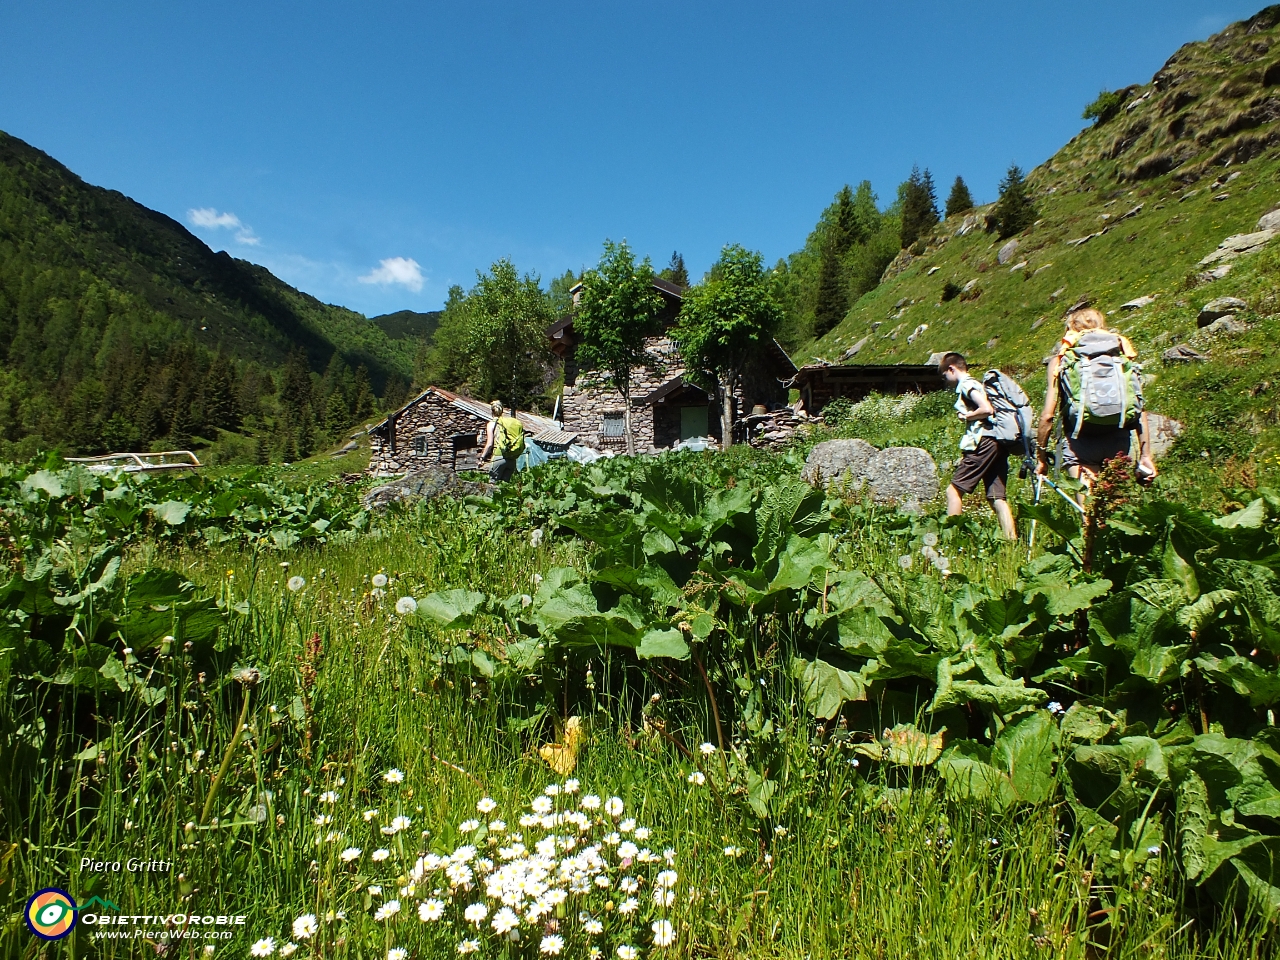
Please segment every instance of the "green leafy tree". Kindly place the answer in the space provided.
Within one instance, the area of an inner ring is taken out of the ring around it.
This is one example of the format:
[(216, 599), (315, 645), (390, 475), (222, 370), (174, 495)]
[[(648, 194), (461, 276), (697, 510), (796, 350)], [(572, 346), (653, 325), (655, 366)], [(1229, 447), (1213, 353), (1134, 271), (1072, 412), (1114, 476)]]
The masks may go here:
[(725, 447), (732, 444), (734, 396), (749, 363), (768, 343), (783, 322), (783, 309), (774, 295), (774, 282), (764, 268), (762, 255), (735, 244), (725, 246), (706, 280), (686, 292), (674, 338), (680, 343), (684, 360), (691, 371), (701, 371), (716, 381), (722, 400), (722, 436)]
[(582, 290), (574, 317), (574, 330), (579, 340), (577, 356), (583, 368), (603, 371), (623, 397), (625, 438), (628, 454), (635, 454), (630, 391), (633, 371), (646, 363), (645, 339), (659, 332), (658, 316), (665, 302), (653, 287), (654, 273), (647, 257), (638, 265), (627, 244), (606, 240), (602, 257), (597, 267), (584, 273)]
[(548, 297), (553, 315), (557, 318), (567, 316), (573, 310), (573, 303), (572, 290), (581, 279), (581, 274), (575, 274), (572, 270), (567, 270), (561, 275), (551, 279), (548, 289)]
[(1094, 127), (1101, 126), (1118, 114), (1127, 97), (1125, 91), (1109, 91), (1103, 90), (1083, 111), (1082, 118), (1094, 121)]
[(901, 193), (902, 200), (901, 221), (901, 247), (905, 249), (911, 247), (920, 238), (927, 235), (938, 222), (939, 218), (937, 209), (935, 189), (931, 174), (927, 169), (922, 174), (918, 167), (914, 167)]
[(497, 398), (519, 407), (526, 407), (542, 390), (550, 362), (546, 329), (553, 319), (548, 301), (540, 287), (538, 277), (529, 273), (521, 277), (510, 260), (502, 259), (493, 264), (488, 274), (479, 274), (476, 286), (467, 294), (464, 311), (466, 322), (464, 338), (466, 381), (473, 393), (485, 398)]
[(682, 254), (676, 251), (672, 253), (669, 265), (660, 272), (659, 276), (672, 283), (682, 287), (689, 287), (689, 275)]
[(1021, 232), (1034, 223), (1038, 215), (1023, 172), (1017, 164), (1012, 164), (1000, 185), (1000, 195), (994, 211), (994, 216), (999, 236), (1003, 239)]
[(954, 182), (946, 203), (945, 216), (949, 218), (955, 215), (967, 212), (974, 208), (974, 202), (970, 190), (961, 176), (957, 176)]

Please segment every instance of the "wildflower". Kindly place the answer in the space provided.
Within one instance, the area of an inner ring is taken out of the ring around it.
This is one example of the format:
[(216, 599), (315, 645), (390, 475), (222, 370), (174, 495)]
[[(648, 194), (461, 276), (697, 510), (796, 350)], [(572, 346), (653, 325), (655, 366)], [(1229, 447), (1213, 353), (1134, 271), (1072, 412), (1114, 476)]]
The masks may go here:
[(336, 803), (338, 796), (336, 792), (332, 791), (326, 791), (320, 795), (319, 800), (321, 803), (332, 804)]
[(938, 535), (931, 531), (924, 534), (922, 538), (924, 545), (931, 547), (935, 547), (938, 542)]
[(742, 848), (735, 846), (726, 846), (723, 851), (725, 856), (731, 858), (739, 858), (744, 852)]
[(636, 840), (641, 841), (648, 839), (650, 832), (649, 828), (641, 826), (635, 829), (634, 834)]
[(706, 776), (700, 771), (694, 771), (688, 775), (687, 781), (691, 784), (699, 786), (706, 784)]
[(483, 903), (473, 903), (464, 909), (464, 920), (477, 926), (485, 919), (488, 914), (488, 909)]
[(551, 955), (557, 955), (562, 952), (564, 945), (563, 937), (554, 934), (545, 936), (542, 938), (539, 949), (541, 953)]
[(438, 920), (442, 917), (444, 910), (444, 903), (438, 899), (432, 898), (423, 902), (419, 905), (418, 912), (419, 919), (423, 922), (433, 922)]
[(500, 819), (492, 821), (487, 825), (490, 832), (499, 833), (506, 831), (506, 823)]
[(316, 816), (313, 820), (313, 824), (317, 826), (328, 826), (332, 821), (332, 816), (322, 814)]
[(1161, 847), (1159, 844), (1148, 847), (1146, 852), (1152, 856), (1158, 856), (1161, 852)]
[(476, 805), (477, 811), (484, 814), (488, 814), (497, 808), (498, 804), (492, 799), (488, 797), (483, 797)]
[(395, 606), (395, 610), (398, 615), (405, 616), (415, 613), (417, 609), (417, 602), (412, 596), (404, 596), (399, 599)]
[(457, 952), (464, 955), (478, 952), (480, 949), (480, 941), (477, 939), (462, 940), (457, 947)]
[(633, 818), (629, 818), (622, 821), (619, 825), (619, 831), (623, 833), (629, 833), (635, 830), (636, 826), (636, 820)]
[(368, 809), (363, 812), (362, 817), (365, 822), (371, 822), (377, 815), (379, 811), (375, 808)]
[(620, 844), (618, 848), (618, 856), (623, 859), (632, 859), (639, 853), (639, 849), (633, 842), (627, 841)]
[(633, 897), (628, 897), (618, 908), (619, 914), (628, 915), (636, 911), (639, 906), (639, 901)]
[(544, 535), (542, 528), (535, 528), (530, 535), (530, 546), (536, 549), (541, 545)]
[(509, 907), (503, 906), (495, 915), (491, 924), (496, 933), (501, 936), (506, 934), (518, 927), (520, 921), (518, 915)]
[(655, 879), (655, 885), (659, 887), (669, 889), (674, 887), (678, 881), (678, 873), (674, 870), (664, 870), (659, 873)]
[(202, 952), (204, 956), (213, 956), (216, 951), (216, 947), (212, 945), (207, 945), (203, 947)]
[(651, 924), (651, 929), (654, 935), (654, 944), (658, 947), (666, 947), (672, 944), (675, 939), (675, 933), (672, 924), (667, 919), (661, 919)]
[(273, 937), (265, 937), (253, 943), (250, 949), (250, 955), (254, 957), (264, 957), (271, 956), (276, 950), (276, 945)]
[(604, 928), (602, 922), (596, 919), (588, 916), (582, 923), (582, 928), (585, 933), (590, 936), (595, 936), (601, 934)]
[(474, 874), (470, 867), (463, 863), (450, 863), (446, 870), (446, 875), (449, 881), (452, 886), (464, 886), (472, 882)]
[(387, 956), (387, 960), (405, 960), (408, 956), (408, 951), (404, 948), (396, 947), (388, 950)]
[(1058, 701), (1051, 701), (1046, 708), (1052, 715), (1056, 716), (1066, 712), (1063, 707)]
[(390, 853), (389, 849), (383, 848), (378, 848), (371, 855), (372, 860), (379, 863), (385, 861), (390, 857)]
[(381, 885), (369, 885), (366, 889), (371, 896), (380, 896), (382, 893), (382, 889)]
[(600, 810), (600, 798), (593, 793), (589, 793), (578, 801), (578, 805), (584, 810)]
[(286, 958), (291, 957), (296, 952), (298, 948), (297, 944), (291, 942), (287, 942), (279, 948), (279, 956)]
[(379, 573), (374, 575), (371, 579), (372, 586), (379, 589), (387, 587), (388, 579), (384, 573)]
[(376, 912), (374, 919), (379, 922), (386, 921), (400, 912), (401, 906), (399, 900), (392, 899), (380, 906)]
[(774, 834), (780, 837), (785, 837), (788, 832), (786, 828), (781, 825), (776, 825), (774, 829)]
[(715, 745), (709, 742), (704, 742), (698, 747), (703, 756), (710, 756), (714, 754), (717, 749)]
[(480, 825), (479, 821), (475, 819), (468, 819), (460, 824), (459, 827), (460, 832), (465, 833), (469, 833), (479, 829)]
[(598, 946), (593, 946), (589, 948), (587, 956), (589, 960), (603, 960), (603, 951)]
[(531, 807), (535, 814), (544, 815), (550, 813), (553, 807), (551, 799), (545, 796), (539, 796), (532, 801)]
[(341, 851), (340, 858), (344, 863), (349, 863), (359, 858), (362, 852), (360, 848), (354, 847), (349, 847)]
[(899, 566), (904, 570), (909, 570), (913, 564), (913, 557), (909, 554), (899, 556), (898, 561)]
[(404, 780), (404, 773), (397, 768), (391, 768), (383, 774), (383, 781), (389, 784), (401, 784)]
[(580, 788), (580, 784), (578, 780), (572, 778), (565, 781), (563, 787), (565, 794), (576, 794)]
[[(653, 894), (653, 900), (656, 906), (663, 908), (671, 907), (674, 904), (676, 896), (674, 890), (655, 890)], [(767, 863), (769, 858), (766, 857)]]
[(618, 947), (616, 952), (619, 960), (636, 960), (639, 956), (639, 952), (637, 948), (631, 945), (623, 944)]
[(300, 916), (293, 921), (292, 926), (292, 933), (295, 938), (301, 940), (310, 939), (318, 931), (318, 925), (315, 915), (308, 913)]
[(306, 583), (305, 579), (301, 576), (296, 575), (289, 578), (287, 585), (288, 589), (292, 592), (297, 592), (304, 588)]
[(412, 823), (411, 819), (402, 815), (394, 817), (388, 827), (382, 828), (382, 832), (391, 835), (407, 829)]
[(617, 818), (623, 813), (624, 807), (623, 801), (619, 797), (613, 796), (605, 803), (605, 810), (608, 815)]

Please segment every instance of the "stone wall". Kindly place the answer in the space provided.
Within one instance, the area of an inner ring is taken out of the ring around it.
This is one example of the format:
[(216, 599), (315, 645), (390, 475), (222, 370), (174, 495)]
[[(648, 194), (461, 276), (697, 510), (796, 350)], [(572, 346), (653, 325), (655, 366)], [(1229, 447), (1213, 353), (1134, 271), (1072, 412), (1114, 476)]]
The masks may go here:
[[(451, 466), (453, 461), (451, 437), (460, 434), (475, 435), (479, 446), (458, 452), (457, 470), (476, 470), (487, 421), (460, 409), (439, 395), (429, 393), (419, 401), (400, 412), (387, 426), (388, 437), (371, 436), (371, 455), (369, 472), (376, 476), (406, 473), (430, 465)], [(415, 450), (415, 438), (421, 438), (417, 445), (421, 450)]]

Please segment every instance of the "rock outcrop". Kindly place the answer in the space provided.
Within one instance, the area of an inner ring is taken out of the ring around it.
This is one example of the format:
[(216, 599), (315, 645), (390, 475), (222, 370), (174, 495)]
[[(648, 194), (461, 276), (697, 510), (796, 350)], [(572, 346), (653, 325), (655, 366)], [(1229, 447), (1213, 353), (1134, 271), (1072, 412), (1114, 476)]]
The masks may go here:
[(363, 496), (363, 506), (369, 510), (382, 509), (393, 503), (431, 499), (441, 496), (461, 497), (472, 494), (484, 495), (492, 492), (492, 484), (461, 480), (451, 469), (443, 466), (430, 466), (412, 472), (398, 479), (371, 489)]
[(802, 477), (813, 485), (833, 483), (851, 489), (865, 489), (876, 503), (914, 503), (935, 498), (939, 491), (938, 467), (927, 451), (914, 447), (897, 447), (878, 450), (868, 442), (855, 438), (826, 441), (815, 446), (806, 463)]

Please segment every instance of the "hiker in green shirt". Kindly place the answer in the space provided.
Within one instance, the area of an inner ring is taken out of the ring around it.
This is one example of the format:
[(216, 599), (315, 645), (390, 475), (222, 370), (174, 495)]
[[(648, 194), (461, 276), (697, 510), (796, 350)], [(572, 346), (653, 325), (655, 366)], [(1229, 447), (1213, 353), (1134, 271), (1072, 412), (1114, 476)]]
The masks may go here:
[(514, 415), (514, 408), (507, 407), (507, 414), (503, 416), (504, 406), (500, 400), (493, 400), (491, 404), (492, 420), (486, 425), (486, 441), (479, 458), (482, 463), (492, 455), (493, 459), (488, 470), (491, 482), (496, 483), (509, 479), (515, 471), (517, 460), (525, 450), (525, 432), (522, 424)]

